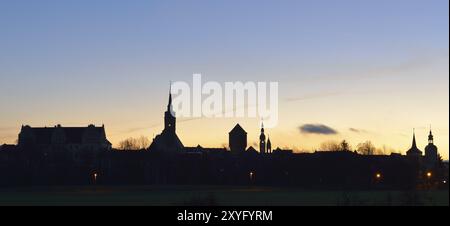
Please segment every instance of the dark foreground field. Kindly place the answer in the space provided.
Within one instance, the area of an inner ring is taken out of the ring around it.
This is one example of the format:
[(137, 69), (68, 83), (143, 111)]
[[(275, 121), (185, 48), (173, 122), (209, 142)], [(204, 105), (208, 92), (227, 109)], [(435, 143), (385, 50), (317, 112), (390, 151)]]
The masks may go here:
[(70, 187), (38, 188), (0, 189), (0, 205), (154, 205), (158, 206), (177, 205), (191, 205), (198, 206), (202, 205), (241, 206), (284, 206), (321, 205), (341, 206), (350, 205), (438, 205), (449, 206), (449, 195), (448, 190), (438, 191), (321, 191), (313, 191), (289, 188), (245, 187), (181, 186), (151, 186), (139, 187), (129, 186), (125, 187)]

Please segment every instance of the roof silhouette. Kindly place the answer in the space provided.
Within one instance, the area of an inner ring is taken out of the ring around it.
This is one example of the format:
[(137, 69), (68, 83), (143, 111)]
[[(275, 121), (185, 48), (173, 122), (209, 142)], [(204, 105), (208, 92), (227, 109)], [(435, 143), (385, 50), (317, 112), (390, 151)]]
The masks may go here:
[(241, 127), (239, 123), (228, 133), (230, 134), (239, 133), (243, 133), (247, 134), (247, 132)]
[(422, 153), (422, 151), (421, 151), (417, 148), (415, 136), (415, 131), (413, 134), (413, 139), (411, 148), (407, 151), (407, 154), (410, 155), (421, 155)]
[(53, 127), (31, 127), (27, 126), (23, 128), (26, 130), (29, 129), (39, 144), (52, 144), (52, 136), (58, 131), (62, 132), (67, 143), (83, 143), (83, 137), (88, 133), (95, 136), (100, 138), (105, 135), (104, 127), (98, 127), (91, 125), (87, 127), (62, 127), (60, 125)]

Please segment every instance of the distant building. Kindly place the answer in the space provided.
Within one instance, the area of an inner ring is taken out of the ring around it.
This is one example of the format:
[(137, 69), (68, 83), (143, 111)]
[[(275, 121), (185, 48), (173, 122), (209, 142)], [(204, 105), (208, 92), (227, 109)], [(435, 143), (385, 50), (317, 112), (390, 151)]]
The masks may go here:
[(246, 150), (247, 146), (247, 133), (238, 123), (229, 133), (229, 145), (231, 152), (236, 153), (242, 153)]
[(278, 147), (274, 150), (273, 149), (273, 154), (292, 154), (294, 153), (293, 150), (289, 149), (282, 149)]
[(223, 154), (228, 151), (225, 149), (227, 148), (206, 148), (199, 145), (195, 147), (185, 147), (184, 149), (184, 153), (197, 154)]
[(177, 153), (184, 151), (184, 146), (181, 141), (178, 137), (176, 133), (176, 119), (174, 111), (173, 113), (172, 98), (171, 91), (169, 91), (169, 100), (165, 114), (164, 119), (164, 129), (161, 134), (158, 135), (154, 138), (152, 143), (149, 148), (150, 151), (158, 152), (162, 152)]
[(104, 126), (98, 127), (94, 125), (90, 125), (86, 127), (63, 127), (60, 125), (53, 127), (31, 127), (27, 125), (22, 127), (19, 135), (18, 144), (19, 147), (34, 147), (46, 150), (57, 149), (65, 149), (74, 151), (81, 150), (102, 150), (106, 149), (110, 151), (112, 144), (107, 140)]
[(270, 139), (271, 138), (268, 138), (267, 143), (267, 153), (271, 154), (272, 152), (272, 145)]
[(257, 150), (252, 146), (251, 146), (245, 151), (248, 153), (254, 154), (258, 154)]
[(260, 140), (260, 154), (265, 154), (266, 152), (266, 137), (264, 133), (264, 124), (262, 124), (261, 127), (261, 133), (259, 138)]
[(427, 167), (435, 167), (439, 160), (438, 150), (436, 146), (435, 144), (434, 146), (434, 139), (432, 133), (432, 131), (430, 130), (428, 138), (428, 144), (425, 148), (425, 163)]
[(421, 151), (417, 148), (415, 136), (415, 133), (413, 133), (413, 139), (411, 148), (406, 152), (407, 156), (414, 157), (418, 157), (422, 156), (422, 151)]

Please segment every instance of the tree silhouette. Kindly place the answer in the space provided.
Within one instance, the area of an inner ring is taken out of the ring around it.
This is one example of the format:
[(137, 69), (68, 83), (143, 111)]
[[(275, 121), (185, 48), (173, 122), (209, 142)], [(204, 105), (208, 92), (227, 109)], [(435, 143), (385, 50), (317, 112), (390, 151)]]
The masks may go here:
[(357, 145), (357, 151), (359, 154), (366, 155), (374, 155), (376, 150), (375, 146), (373, 145), (371, 141), (366, 141), (363, 143), (361, 143)]
[(340, 144), (340, 151), (351, 151), (351, 147), (349, 143), (345, 140), (343, 140)]
[(137, 150), (142, 150), (148, 148), (150, 142), (147, 137), (142, 136), (138, 138), (128, 138), (120, 142), (118, 146), (118, 149), (126, 151)]
[(340, 143), (339, 143), (335, 141), (328, 141), (321, 143), (320, 148), (321, 151), (339, 151), (341, 150), (341, 146)]

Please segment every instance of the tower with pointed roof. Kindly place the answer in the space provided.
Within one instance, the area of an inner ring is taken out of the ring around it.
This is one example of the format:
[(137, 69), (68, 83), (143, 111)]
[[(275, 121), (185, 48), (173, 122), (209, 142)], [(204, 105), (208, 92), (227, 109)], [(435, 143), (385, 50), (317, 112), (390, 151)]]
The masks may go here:
[(169, 98), (166, 112), (165, 113), (164, 122), (165, 120), (165, 125), (164, 130), (168, 132), (168, 133), (172, 133), (175, 134), (176, 132), (176, 119), (175, 114), (173, 110), (172, 102), (171, 85), (170, 83), (169, 94)]
[(173, 110), (172, 101), (171, 86), (170, 84), (169, 93), (169, 98), (167, 108), (164, 115), (164, 128), (161, 134), (157, 135), (153, 140), (152, 144), (150, 145), (149, 150), (153, 151), (164, 152), (169, 152), (174, 153), (183, 151), (184, 147), (181, 141), (178, 137), (176, 133), (176, 120), (175, 113)]
[(266, 152), (266, 137), (264, 133), (264, 125), (262, 122), (261, 127), (261, 133), (259, 138), (260, 140), (259, 147), (260, 145), (260, 154), (265, 154)]
[(428, 143), (426, 147), (425, 148), (425, 164), (429, 167), (434, 167), (437, 163), (439, 159), (438, 152), (436, 145), (434, 145), (434, 138), (430, 127), (430, 130), (428, 138)]
[(266, 147), (267, 153), (272, 153), (272, 147), (270, 139), (270, 137), (268, 137), (267, 144), (267, 149)]
[(415, 131), (413, 131), (413, 139), (411, 148), (406, 152), (407, 156), (411, 156), (416, 157), (422, 156), (422, 151), (421, 151), (417, 148), (415, 136)]

